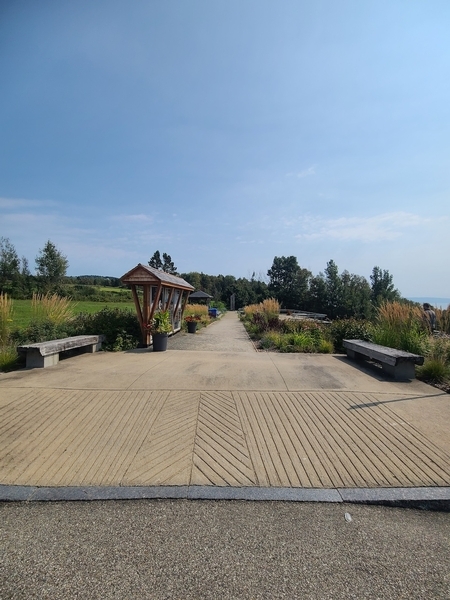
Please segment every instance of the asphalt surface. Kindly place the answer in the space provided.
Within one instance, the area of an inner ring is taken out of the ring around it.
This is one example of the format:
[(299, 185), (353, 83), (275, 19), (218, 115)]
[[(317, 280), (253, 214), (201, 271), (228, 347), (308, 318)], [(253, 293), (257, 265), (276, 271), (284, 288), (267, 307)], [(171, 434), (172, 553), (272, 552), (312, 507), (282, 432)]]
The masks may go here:
[(448, 599), (450, 587), (450, 515), (442, 513), (372, 506), (271, 502), (142, 500), (75, 503), (6, 503), (0, 505), (0, 534), (2, 553), (0, 563), (1, 599), (135, 599), (280, 599)]

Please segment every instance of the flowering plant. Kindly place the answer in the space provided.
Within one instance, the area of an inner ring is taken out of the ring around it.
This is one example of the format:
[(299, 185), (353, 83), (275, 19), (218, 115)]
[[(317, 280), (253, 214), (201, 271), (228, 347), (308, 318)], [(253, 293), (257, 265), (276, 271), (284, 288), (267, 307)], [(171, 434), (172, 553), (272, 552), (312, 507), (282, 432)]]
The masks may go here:
[(185, 321), (188, 322), (198, 322), (201, 320), (201, 316), (199, 315), (195, 315), (189, 315), (185, 317)]

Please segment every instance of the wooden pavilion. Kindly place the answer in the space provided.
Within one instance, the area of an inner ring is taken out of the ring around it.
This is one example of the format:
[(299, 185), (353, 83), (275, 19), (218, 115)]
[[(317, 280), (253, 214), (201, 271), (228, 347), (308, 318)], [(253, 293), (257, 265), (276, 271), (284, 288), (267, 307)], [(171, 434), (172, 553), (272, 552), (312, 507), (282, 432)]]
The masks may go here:
[[(120, 278), (123, 283), (129, 285), (131, 289), (142, 334), (143, 347), (149, 346), (151, 342), (151, 336), (148, 326), (157, 310), (169, 311), (171, 320), (173, 333), (181, 329), (182, 317), (189, 295), (195, 288), (180, 277), (166, 273), (160, 270), (140, 263)], [(142, 293), (138, 293), (138, 288), (142, 288)]]
[(199, 302), (201, 303), (202, 301), (207, 305), (209, 306), (209, 302), (214, 297), (201, 290), (194, 292), (190, 294), (189, 299), (189, 303), (195, 302)]

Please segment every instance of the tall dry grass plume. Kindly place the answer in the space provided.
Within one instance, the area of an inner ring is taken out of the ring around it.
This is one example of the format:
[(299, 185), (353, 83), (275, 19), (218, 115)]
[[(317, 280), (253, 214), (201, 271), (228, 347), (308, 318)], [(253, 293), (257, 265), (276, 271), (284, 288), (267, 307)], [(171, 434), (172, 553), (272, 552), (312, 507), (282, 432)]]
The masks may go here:
[(450, 334), (450, 305), (445, 309), (435, 309), (437, 328), (440, 331), (447, 334)]
[(280, 312), (280, 305), (278, 301), (274, 298), (270, 298), (264, 300), (260, 305), (263, 312), (269, 317), (277, 317)]
[(208, 306), (200, 304), (187, 304), (184, 311), (184, 317), (191, 316), (198, 316), (204, 319), (208, 319)]
[(403, 327), (413, 324), (419, 324), (422, 322), (423, 316), (422, 310), (418, 307), (413, 305), (405, 304), (398, 302), (385, 302), (379, 307), (377, 315), (377, 321), (394, 328)]
[(248, 305), (243, 308), (244, 312), (245, 318), (250, 319), (257, 312), (261, 310), (261, 308), (259, 304), (251, 304), (253, 305)]
[(378, 309), (373, 335), (373, 341), (381, 345), (406, 351), (418, 354), (426, 354), (429, 346), (429, 334), (422, 310), (417, 306), (395, 302), (385, 302)]
[(74, 315), (74, 306), (70, 299), (58, 296), (57, 294), (39, 294), (33, 293), (32, 300), (32, 310), (33, 320), (38, 321), (49, 321), (56, 325), (60, 325), (72, 319)]
[(278, 301), (273, 298), (265, 299), (265, 300), (258, 304), (254, 304), (245, 306), (243, 310), (246, 319), (251, 319), (256, 313), (260, 313), (264, 314), (268, 318), (273, 318), (278, 317), (280, 310), (280, 306)]
[(0, 295), (0, 345), (4, 346), (8, 343), (11, 326), (13, 319), (13, 303), (11, 298), (9, 298), (7, 294), (2, 292)]

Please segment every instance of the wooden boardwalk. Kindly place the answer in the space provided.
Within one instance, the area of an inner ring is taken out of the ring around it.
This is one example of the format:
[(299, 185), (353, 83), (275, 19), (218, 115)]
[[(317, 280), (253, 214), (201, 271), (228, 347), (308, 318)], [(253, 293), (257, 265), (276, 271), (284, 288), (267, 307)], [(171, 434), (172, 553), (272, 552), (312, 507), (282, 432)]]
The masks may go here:
[(434, 443), (434, 439), (400, 416), (392, 407), (397, 397), (408, 401), (408, 394), (361, 392), (342, 390), (282, 391), (223, 390), (215, 391), (70, 389), (3, 386), (0, 391), (0, 483), (14, 485), (59, 486), (133, 486), (176, 485), (253, 486), (324, 488), (450, 486), (450, 458), (446, 448)]

